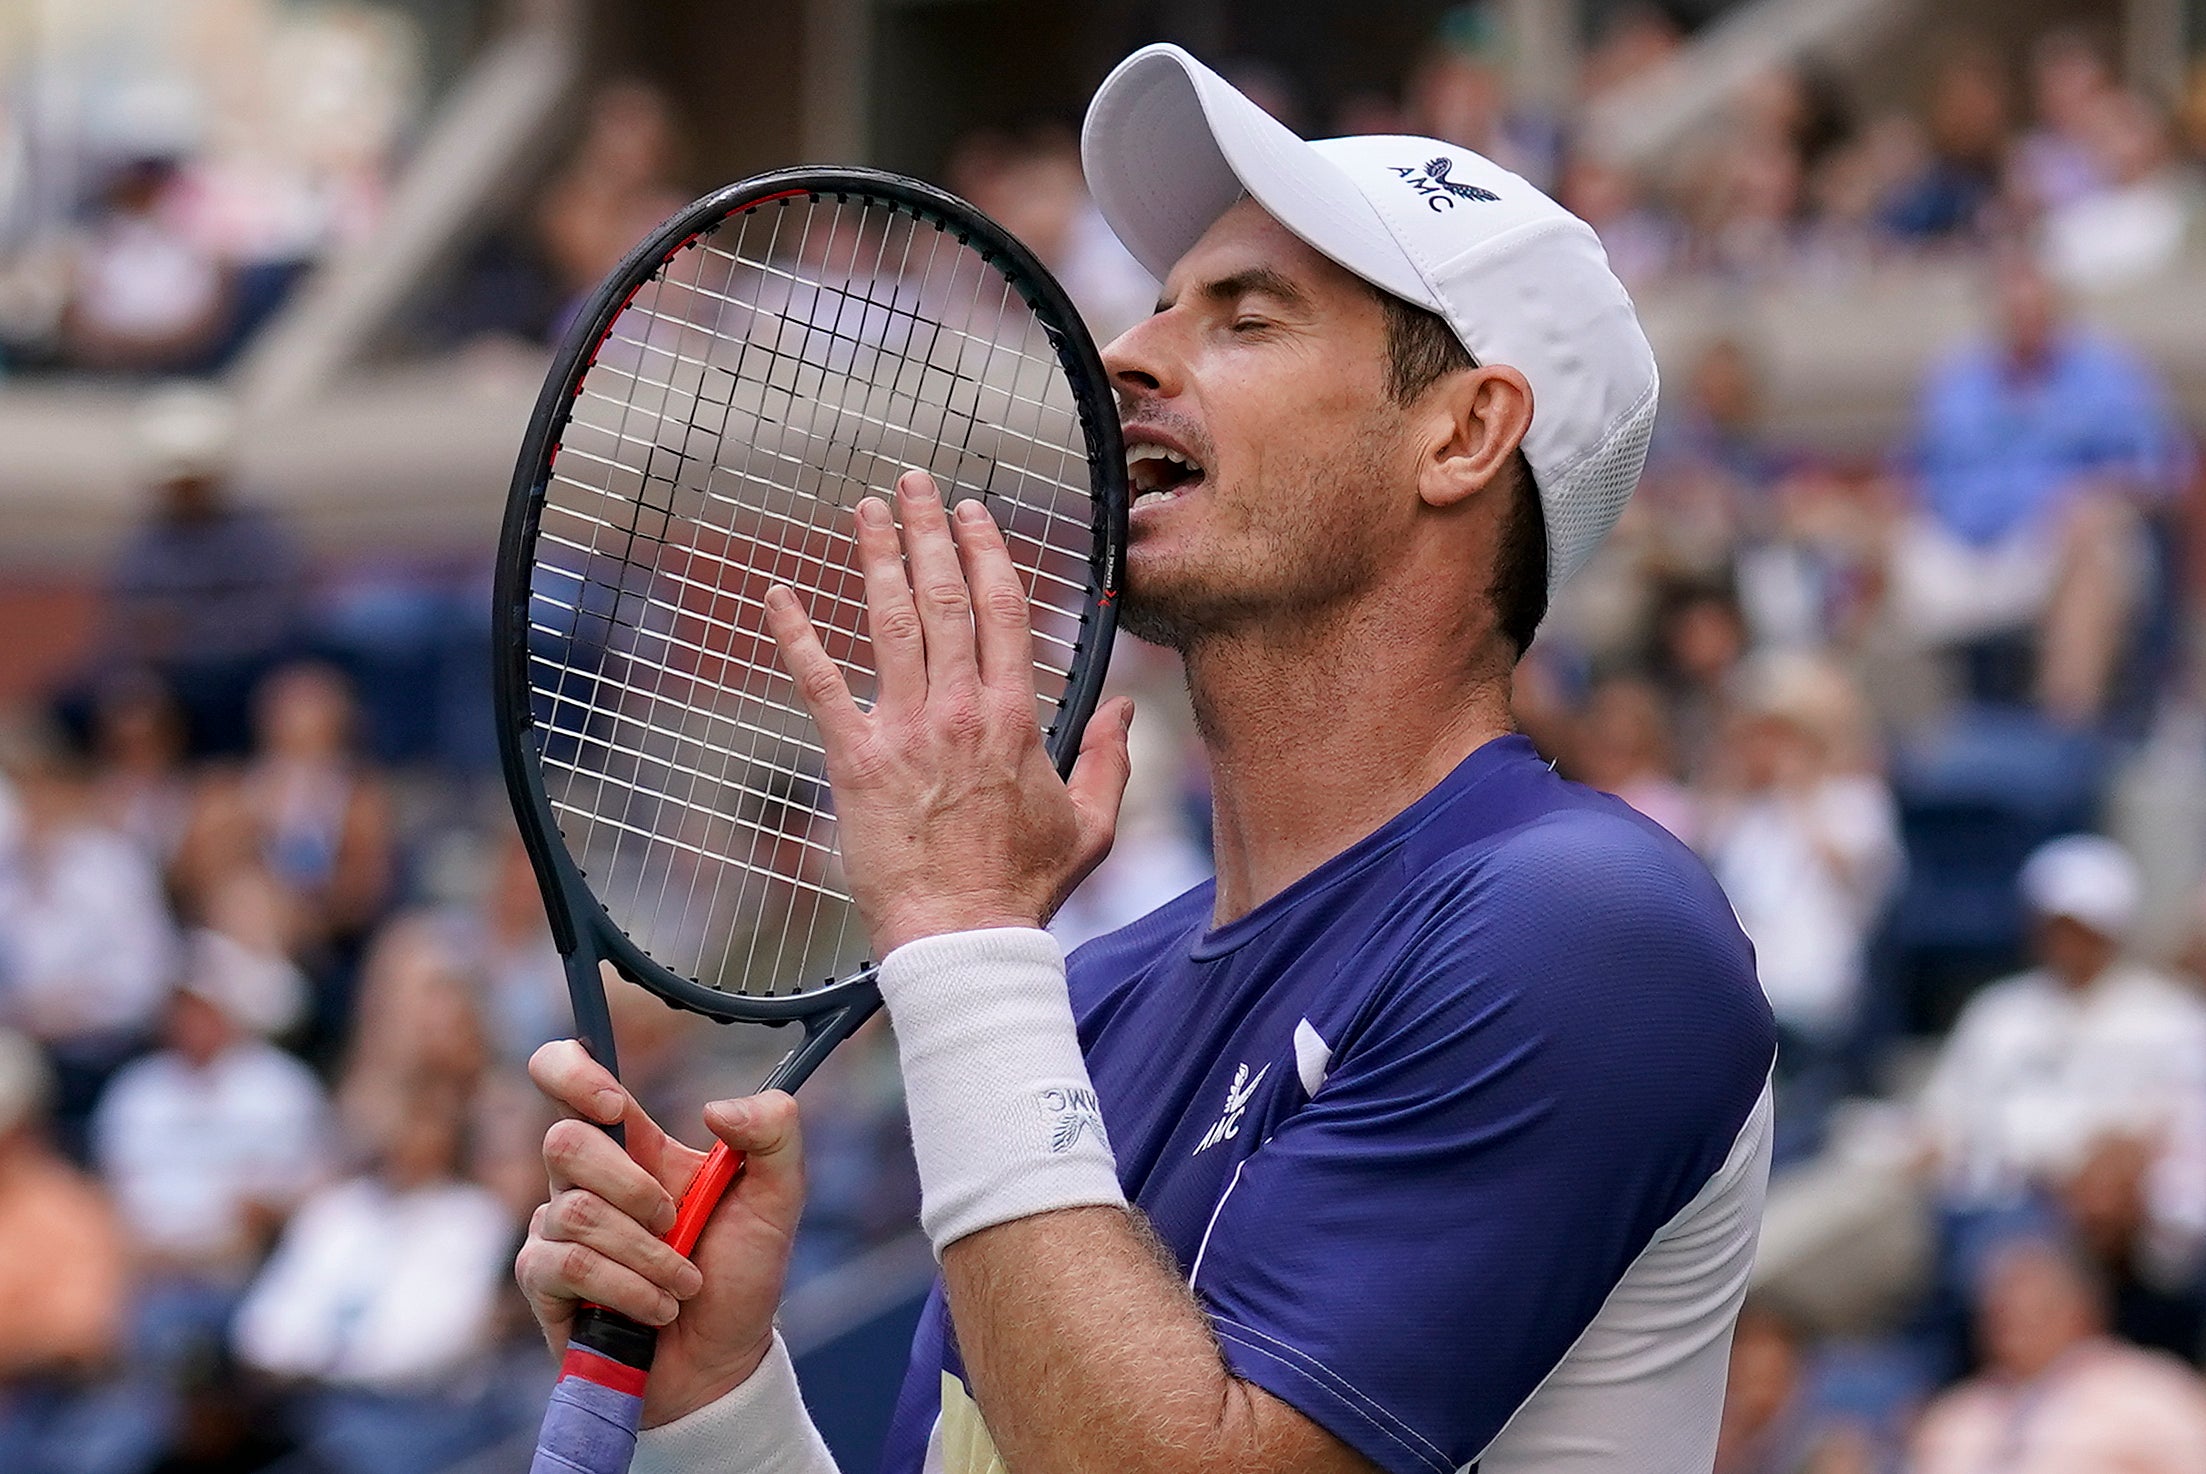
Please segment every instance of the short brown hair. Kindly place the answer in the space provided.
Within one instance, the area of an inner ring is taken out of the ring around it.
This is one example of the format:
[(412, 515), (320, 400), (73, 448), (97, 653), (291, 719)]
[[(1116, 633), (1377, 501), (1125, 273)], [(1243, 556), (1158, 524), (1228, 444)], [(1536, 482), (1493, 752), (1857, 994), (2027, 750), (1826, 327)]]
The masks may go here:
[[(1503, 521), (1489, 593), (1500, 629), (1520, 657), (1529, 646), (1548, 608), (1548, 552), (1543, 509), (1531, 469), (1520, 448), (1512, 458), (1511, 506)], [(1447, 374), (1477, 366), (1476, 361), (1444, 318), (1373, 286), (1384, 313), (1388, 394), (1397, 405), (1410, 405)]]

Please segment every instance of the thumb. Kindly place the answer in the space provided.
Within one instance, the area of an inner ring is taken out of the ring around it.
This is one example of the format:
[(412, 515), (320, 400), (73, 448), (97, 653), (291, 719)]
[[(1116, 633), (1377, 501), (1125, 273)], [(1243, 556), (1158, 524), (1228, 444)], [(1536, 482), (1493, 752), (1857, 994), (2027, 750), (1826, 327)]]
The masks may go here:
[(1107, 850), (1114, 834), (1117, 817), (1130, 778), (1131, 766), (1128, 739), (1135, 706), (1131, 698), (1120, 697), (1107, 704), (1087, 729), (1073, 770), (1066, 785), (1089, 839), (1101, 851)]
[(804, 1173), (800, 1122), (795, 1101), (788, 1093), (776, 1090), (747, 1097), (713, 1102), (704, 1109), (705, 1123), (722, 1142), (745, 1157), (740, 1197), (756, 1215), (794, 1232), (804, 1198)]

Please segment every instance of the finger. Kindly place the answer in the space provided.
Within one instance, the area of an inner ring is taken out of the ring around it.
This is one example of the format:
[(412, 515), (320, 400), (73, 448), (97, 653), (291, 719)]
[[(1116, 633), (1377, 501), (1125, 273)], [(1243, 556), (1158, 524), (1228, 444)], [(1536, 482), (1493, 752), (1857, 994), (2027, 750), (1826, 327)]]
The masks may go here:
[(978, 682), (972, 599), (936, 483), (927, 473), (913, 470), (899, 478), (898, 487), (905, 559), (910, 567), (910, 585), (924, 631), (927, 675), (930, 691), (939, 687), (953, 690)]
[(559, 1106), (565, 1118), (607, 1125), (618, 1123), (624, 1128), (626, 1153), (669, 1191), (679, 1193), (693, 1175), (702, 1156), (667, 1135), (606, 1068), (576, 1040), (558, 1040), (539, 1047), (528, 1063), (533, 1082)]
[(865, 587), (868, 635), (873, 647), (879, 703), (891, 705), (923, 702), (926, 686), (924, 630), (912, 593), (890, 506), (884, 499), (868, 496), (856, 508), (856, 557)]
[(713, 1102), (705, 1108), (705, 1123), (729, 1148), (744, 1154), (743, 1199), (757, 1215), (793, 1232), (804, 1200), (804, 1171), (800, 1122), (794, 1098), (783, 1091), (770, 1091), (751, 1097)]
[(537, 1049), (528, 1062), (528, 1073), (537, 1087), (567, 1114), (606, 1125), (621, 1121), (631, 1103), (629, 1095), (611, 1072), (593, 1058), (577, 1039), (551, 1040)]
[(855, 740), (862, 730), (865, 718), (852, 696), (842, 673), (822, 646), (815, 629), (792, 591), (778, 584), (767, 591), (764, 601), (767, 624), (782, 662), (796, 686), (799, 700), (832, 747)]
[(668, 1186), (600, 1129), (573, 1118), (555, 1123), (545, 1134), (543, 1153), (554, 1195), (577, 1188), (598, 1195), (654, 1234), (663, 1233), (672, 1225), (676, 1209), (675, 1196)]
[(547, 1242), (581, 1244), (630, 1269), (658, 1288), (685, 1300), (702, 1288), (703, 1278), (696, 1266), (633, 1218), (595, 1194), (575, 1189), (557, 1194), (545, 1208), (532, 1232)]
[(1027, 596), (1000, 530), (979, 500), (969, 499), (959, 502), (952, 520), (972, 601), (981, 680), (991, 688), (1032, 699), (1034, 692), (1033, 636)]
[(671, 1322), (680, 1306), (677, 1298), (633, 1270), (584, 1244), (531, 1238), (516, 1257), (516, 1278), (541, 1323), (563, 1318), (571, 1323), (574, 1302), (587, 1302), (614, 1310), (644, 1324), (662, 1326)]
[(1085, 730), (1078, 758), (1066, 786), (1089, 836), (1107, 840), (1115, 831), (1116, 820), (1130, 776), (1131, 767), (1128, 738), (1135, 705), (1130, 698), (1120, 697), (1105, 705)]

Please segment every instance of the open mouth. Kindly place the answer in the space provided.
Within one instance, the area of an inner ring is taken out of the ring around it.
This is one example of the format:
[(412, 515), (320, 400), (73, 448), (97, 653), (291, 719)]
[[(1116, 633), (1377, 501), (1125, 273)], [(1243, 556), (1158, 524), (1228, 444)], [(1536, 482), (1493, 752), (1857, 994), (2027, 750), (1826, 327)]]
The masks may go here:
[(1187, 456), (1157, 443), (1138, 443), (1127, 447), (1127, 468), (1133, 508), (1162, 504), (1181, 495), (1205, 479), (1204, 468)]

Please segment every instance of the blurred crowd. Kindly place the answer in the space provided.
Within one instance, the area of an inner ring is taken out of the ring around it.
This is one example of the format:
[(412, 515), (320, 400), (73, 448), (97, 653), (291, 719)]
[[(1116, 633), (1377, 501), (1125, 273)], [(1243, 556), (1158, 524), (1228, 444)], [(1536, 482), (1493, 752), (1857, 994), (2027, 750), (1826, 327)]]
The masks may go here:
[[(1651, 169), (1624, 170), (1584, 143), (1591, 111), (1657, 75), (1684, 39), (1657, 8), (1623, 8), (1589, 46), (1567, 108), (1526, 106), (1490, 13), (1455, 11), (1396, 91), (1311, 104), (1292, 78), (1249, 61), (1224, 70), (1303, 132), (1414, 132), (1473, 146), (1549, 185), (1598, 228), (1625, 280), (1650, 299), (1678, 280), (1846, 279), (1903, 256), (1938, 255), (1975, 281), (1978, 323), (1921, 377), (1905, 437), (1848, 457), (1785, 443), (1770, 427), (1756, 342), (1722, 335), (1673, 364), (1648, 475), (1616, 536), (1565, 592), (1519, 675), (1520, 721), (1565, 773), (1624, 797), (1707, 858), (1751, 937), (1781, 1031), (1779, 1163), (1761, 1271), (1737, 1339), (1719, 1474), (2206, 1472), (2206, 564), (2198, 433), (2153, 363), (2089, 322), (2090, 293), (2206, 269), (2206, 65), (2189, 96), (2149, 97), (2119, 75), (2104, 35), (2057, 29), (2003, 52), (1957, 39), (1925, 64), (1922, 94), (1879, 113), (1812, 67), (1777, 69), (1737, 91), (1721, 124)], [(510, 1255), (541, 1192), (541, 1111), (519, 1065), (568, 1025), (560, 968), (495, 775), (488, 735), (487, 581), (479, 564), (401, 576), (308, 555), (233, 476), (234, 426), (219, 395), (172, 388), (150, 398), (140, 426), (145, 512), (109, 566), (95, 645), (68, 679), (0, 722), (0, 1289), (27, 1309), (0, 1360), (0, 1467), (12, 1471), (430, 1471), (482, 1457), (533, 1427), (549, 1372), (509, 1282)], [(127, 122), (75, 133), (57, 174), (51, 100), (0, 107), (0, 352), (9, 367), (172, 375), (224, 364), (310, 261), (371, 223), (419, 91), (402, 25), (367, 6), (236, 4), (213, 8), (287, 65), (217, 92), (249, 125), (135, 95), (75, 113)], [(600, 85), (533, 207), (483, 239), (418, 324), (423, 345), (557, 337), (583, 292), (691, 189), (667, 97), (630, 79)], [(1146, 705), (1119, 848), (1054, 922), (1069, 944), (1112, 928), (1203, 879), (1209, 866), (1201, 758), (1169, 658), (1126, 642), (1112, 676)], [(809, 1280), (909, 1231), (916, 1200), (890, 1048), (876, 1027), (839, 1052), (804, 1091), (813, 1196), (797, 1271)], [(1104, 338), (1146, 314), (1156, 289), (1112, 238), (1082, 186), (1075, 134), (1051, 123), (968, 134), (941, 177), (1032, 245)], [(624, 1074), (663, 1120), (757, 1082), (781, 1044), (765, 1030), (717, 1030), (617, 985)], [(315, 81), (285, 114), (277, 73)]]
[(200, 4), (146, 6), (126, 0), (74, 0), (66, 7), (30, 8), (0, 27), (0, 370), (60, 369), (130, 375), (215, 373), (227, 366), (318, 259), (369, 232), (380, 217), (398, 153), (423, 104), (421, 38), (399, 10), (358, 0), (295, 7), (272, 0), (200, 0)]

